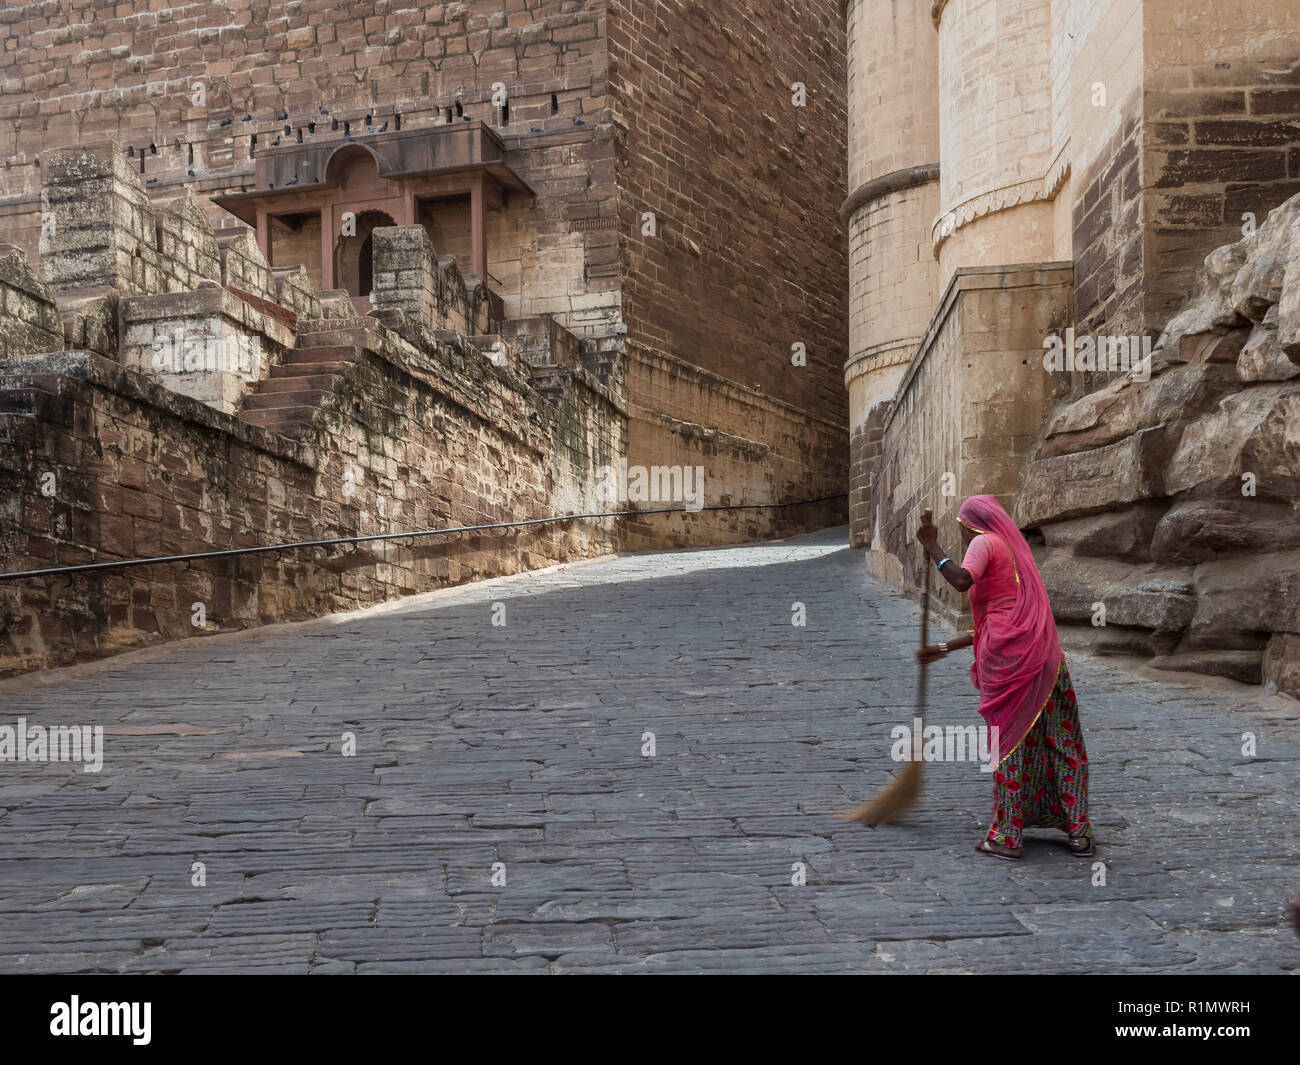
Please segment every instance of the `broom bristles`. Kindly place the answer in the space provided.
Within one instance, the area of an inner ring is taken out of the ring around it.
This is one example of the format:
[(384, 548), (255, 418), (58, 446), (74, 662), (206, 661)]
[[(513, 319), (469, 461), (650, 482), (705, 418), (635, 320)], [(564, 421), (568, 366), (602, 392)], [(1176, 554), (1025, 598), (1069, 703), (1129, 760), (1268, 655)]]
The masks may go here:
[(906, 764), (895, 780), (874, 799), (854, 809), (835, 814), (838, 820), (874, 827), (887, 823), (913, 805), (917, 799), (921, 788), (922, 764), (919, 759)]
[[(924, 710), (926, 698), (926, 663), (921, 663), (918, 678), (916, 713), (918, 730), (913, 737), (913, 757), (894, 780), (874, 799), (854, 809), (834, 814), (839, 820), (874, 827), (889, 822), (914, 804), (919, 796), (922, 780), (922, 736), (920, 727), (920, 716)], [(920, 622), (920, 645), (925, 648), (928, 638), (928, 615), (931, 581), (929, 564), (922, 560), (923, 587)], [(932, 510), (926, 507), (922, 523), (929, 524), (932, 520)]]

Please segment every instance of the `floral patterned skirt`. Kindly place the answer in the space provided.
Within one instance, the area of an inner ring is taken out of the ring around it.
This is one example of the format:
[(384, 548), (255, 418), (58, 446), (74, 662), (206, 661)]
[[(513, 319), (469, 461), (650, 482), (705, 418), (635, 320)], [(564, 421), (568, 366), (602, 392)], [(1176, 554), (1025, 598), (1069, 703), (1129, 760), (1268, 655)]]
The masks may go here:
[(1015, 850), (1022, 846), (1022, 829), (1029, 827), (1058, 828), (1075, 836), (1091, 830), (1088, 819), (1088, 760), (1077, 708), (1077, 700), (1068, 671), (1063, 666), (1050, 699), (1022, 743), (994, 771), (993, 813), (987, 839)]

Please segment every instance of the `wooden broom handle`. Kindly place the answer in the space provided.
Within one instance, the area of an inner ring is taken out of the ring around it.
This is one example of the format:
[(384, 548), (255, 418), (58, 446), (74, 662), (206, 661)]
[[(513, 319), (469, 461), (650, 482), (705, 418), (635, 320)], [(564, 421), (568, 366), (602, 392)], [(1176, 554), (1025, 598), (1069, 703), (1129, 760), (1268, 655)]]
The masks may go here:
[[(931, 573), (928, 555), (922, 548), (923, 566), (923, 594), (921, 604), (921, 648), (928, 646), (928, 607), (931, 584)], [(921, 662), (918, 677), (916, 707), (914, 713), (918, 721), (923, 720), (926, 700), (927, 683), (927, 664)], [(922, 738), (923, 729), (918, 729), (913, 738), (913, 757), (915, 762), (921, 762), (923, 749)], [(932, 509), (926, 508), (924, 512), (924, 523), (929, 524), (932, 520)]]
[[(928, 556), (923, 549), (922, 553), (923, 561), (923, 591), (921, 619), (921, 647), (923, 648), (928, 645), (928, 605), (931, 587), (931, 574)], [(933, 513), (931, 508), (926, 508), (923, 513), (923, 524), (932, 524)]]

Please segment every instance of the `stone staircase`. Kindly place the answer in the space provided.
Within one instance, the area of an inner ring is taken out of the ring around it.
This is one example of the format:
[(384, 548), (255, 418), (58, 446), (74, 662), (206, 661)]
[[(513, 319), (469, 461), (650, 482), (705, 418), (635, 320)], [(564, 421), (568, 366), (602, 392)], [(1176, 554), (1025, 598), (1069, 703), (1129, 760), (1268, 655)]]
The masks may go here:
[(286, 352), (282, 363), (271, 367), (270, 376), (256, 383), (245, 398), (240, 417), (247, 422), (291, 438), (300, 436), (338, 380), (359, 356), (377, 323), (371, 318), (300, 319), (296, 348)]

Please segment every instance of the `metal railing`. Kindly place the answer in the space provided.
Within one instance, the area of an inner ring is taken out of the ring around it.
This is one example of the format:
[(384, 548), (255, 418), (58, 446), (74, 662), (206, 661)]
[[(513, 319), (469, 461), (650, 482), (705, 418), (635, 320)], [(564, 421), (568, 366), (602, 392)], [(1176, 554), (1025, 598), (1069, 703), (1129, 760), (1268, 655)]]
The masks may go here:
[(705, 506), (697, 508), (686, 507), (559, 515), (516, 521), (440, 529), (420, 530), (297, 542), (185, 554), (44, 568), (34, 570), (0, 573), (0, 581), (7, 581), (99, 571), (107, 571), (142, 566), (280, 552), (291, 550), (392, 540), (397, 541), (516, 528), (576, 520), (647, 516), (676, 513), (695, 514), (707, 512), (772, 509), (814, 505), (846, 498), (849, 493), (839, 493), (815, 499), (780, 503)]

